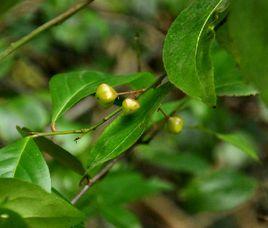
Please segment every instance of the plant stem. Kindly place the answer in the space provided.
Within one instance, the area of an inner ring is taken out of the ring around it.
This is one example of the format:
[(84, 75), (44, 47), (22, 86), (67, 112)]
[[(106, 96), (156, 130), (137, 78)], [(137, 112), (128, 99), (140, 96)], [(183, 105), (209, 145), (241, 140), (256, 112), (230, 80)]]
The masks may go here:
[(118, 108), (113, 112), (109, 114), (109, 115), (105, 117), (100, 121), (94, 125), (88, 128), (81, 129), (75, 130), (56, 131), (46, 132), (30, 132), (30, 137), (34, 138), (44, 136), (53, 136), (58, 135), (75, 134), (85, 134), (89, 132), (94, 130), (107, 121), (113, 117), (120, 112), (121, 112), (121, 108)]
[(165, 119), (169, 119), (170, 118), (168, 114), (166, 114), (166, 113), (160, 106), (158, 110), (159, 111), (163, 114), (163, 117), (164, 115)]
[(143, 93), (146, 89), (141, 89), (139, 90), (127, 91), (123, 92), (119, 92), (116, 94), (120, 95), (135, 94)]
[(89, 4), (95, 0), (84, 0), (72, 6), (66, 11), (40, 26), (34, 30), (17, 41), (10, 44), (10, 46), (6, 49), (0, 53), (0, 61), (4, 59), (6, 57), (25, 44), (41, 33), (56, 25), (57, 25), (68, 19), (70, 17), (75, 14), (79, 11), (84, 8)]
[(89, 188), (93, 186), (95, 183), (96, 182), (106, 175), (109, 171), (114, 165), (119, 160), (124, 156), (120, 156), (118, 157), (117, 157), (110, 162), (97, 174), (91, 179), (89, 180), (88, 184), (84, 186), (81, 190), (71, 201), (72, 204), (76, 204), (79, 199), (87, 192)]

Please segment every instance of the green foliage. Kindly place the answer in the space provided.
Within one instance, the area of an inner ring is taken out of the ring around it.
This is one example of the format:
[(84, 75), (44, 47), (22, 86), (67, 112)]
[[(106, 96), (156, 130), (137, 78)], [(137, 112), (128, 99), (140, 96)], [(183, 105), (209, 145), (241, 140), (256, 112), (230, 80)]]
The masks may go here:
[(214, 34), (210, 27), (215, 26), (213, 20), (213, 14), (221, 4), (226, 2), (222, 0), (207, 0), (205, 1), (196, 1), (187, 8), (181, 13), (179, 15), (170, 27), (167, 35), (165, 41), (163, 53), (163, 59), (168, 76), (170, 81), (185, 93), (195, 98), (199, 98), (206, 103), (212, 106), (216, 104), (216, 96), (212, 66), (209, 55), (210, 45), (214, 38)]
[(183, 191), (181, 195), (185, 202), (188, 209), (195, 212), (200, 211), (219, 211), (228, 210), (233, 208), (241, 204), (251, 198), (254, 193), (256, 186), (256, 181), (246, 176), (239, 173), (233, 171), (221, 170), (222, 171), (213, 172), (204, 176), (198, 177), (191, 182)]
[(0, 177), (3, 178), (12, 178), (10, 177), (16, 178), (30, 182), (38, 185), (45, 189), (46, 191), (50, 192), (51, 188), (51, 183), (49, 171), (46, 163), (41, 153), (32, 138), (26, 137), (15, 142), (1, 149), (0, 150), (0, 158), (1, 156), (0, 165), (1, 166), (0, 173)]
[(243, 75), (249, 82), (253, 83), (260, 92), (260, 95), (266, 104), (268, 104), (268, 89), (267, 91), (268, 79), (267, 74), (268, 66), (265, 62), (268, 57), (268, 49), (266, 40), (268, 28), (266, 23), (268, 19), (267, 11), (268, 9), (268, 4), (266, 0), (253, 1), (249, 0), (238, 0), (231, 3), (230, 14), (226, 23), (225, 28), (223, 28), (219, 34), (223, 38), (219, 38), (234, 56), (241, 69)]
[(151, 89), (141, 96), (139, 100), (141, 107), (137, 112), (130, 116), (123, 115), (119, 117), (110, 124), (104, 131), (90, 152), (88, 164), (88, 169), (91, 169), (119, 155), (125, 151), (133, 145), (141, 136), (145, 130), (151, 115), (158, 109), (163, 99), (166, 95), (167, 91), (170, 89), (170, 85), (166, 84), (157, 89)]
[(69, 227), (78, 223), (83, 219), (83, 214), (76, 209), (72, 206), (66, 201), (60, 198), (53, 193), (49, 194), (36, 185), (14, 179), (7, 178), (5, 179), (0, 179), (0, 202), (3, 202), (1, 206), (6, 209), (12, 210), (21, 216), (29, 227), (55, 227), (60, 228)]
[(106, 83), (112, 86), (116, 86), (126, 84), (143, 77), (145, 73), (139, 73), (126, 76), (116, 76), (99, 72), (93, 72), (83, 71), (81, 72), (75, 72), (64, 74), (54, 76), (50, 82), (50, 90), (52, 98), (53, 107), (52, 114), (52, 122), (56, 122), (57, 119), (66, 111), (83, 98), (96, 92), (97, 87), (102, 83)]
[[(52, 0), (40, 4), (38, 0), (18, 11), (3, 15), (19, 1), (11, 0), (0, 5), (1, 26), (0, 63), (0, 170), (0, 227), (84, 227), (89, 223), (93, 227), (96, 221), (105, 226), (126, 227), (142, 227), (147, 225), (147, 213), (143, 213), (141, 222), (134, 212), (145, 206), (141, 204), (131, 212), (129, 205), (146, 197), (165, 192), (162, 196), (179, 203), (170, 206), (186, 212), (217, 211), (232, 210), (253, 198), (260, 175), (265, 182), (265, 164), (260, 171), (260, 160), (266, 156), (259, 149), (264, 148), (267, 142), (265, 107), (253, 96), (258, 94), (268, 105), (267, 48), (267, 1), (237, 0), (156, 0), (106, 1), (95, 4), (65, 18), (63, 13), (60, 21), (52, 18), (66, 10), (68, 5), (77, 3), (73, 0)], [(106, 82), (114, 95), (108, 103), (119, 107), (102, 108), (96, 101), (101, 100), (97, 88)], [(179, 116), (185, 125), (175, 129), (171, 116)], [(18, 54), (3, 59), (6, 49)], [(50, 23), (30, 33), (39, 24), (51, 19)], [(166, 208), (160, 202), (156, 215)], [(172, 130), (181, 134), (170, 134), (166, 129)], [(31, 42), (20, 49), (29, 37)], [(51, 110), (51, 132), (48, 125)], [(174, 21), (168, 29), (172, 17), (177, 15)], [(14, 42), (19, 37), (24, 36), (27, 32), (31, 34)], [(145, 69), (153, 72), (139, 72)], [(41, 32), (40, 39), (35, 37)], [(48, 81), (50, 94), (47, 89)], [(164, 37), (164, 46), (161, 52)]]

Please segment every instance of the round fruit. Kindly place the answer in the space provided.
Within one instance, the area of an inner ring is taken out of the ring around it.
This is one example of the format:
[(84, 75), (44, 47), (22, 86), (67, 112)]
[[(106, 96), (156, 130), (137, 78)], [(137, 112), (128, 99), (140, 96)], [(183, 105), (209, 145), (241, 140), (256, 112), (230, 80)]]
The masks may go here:
[(107, 105), (112, 104), (114, 102), (118, 95), (116, 91), (110, 86), (107, 84), (104, 83), (98, 86), (96, 91), (96, 95), (95, 95), (98, 100), (99, 100), (101, 104), (106, 106)]
[(128, 98), (127, 98), (123, 101), (122, 106), (123, 112), (126, 114), (131, 114), (137, 111), (140, 107), (140, 105), (138, 101), (134, 99)]
[(178, 116), (172, 116), (174, 117), (169, 117), (168, 122), (168, 129), (171, 133), (175, 133), (176, 134), (181, 132), (183, 128), (184, 122), (182, 118)]

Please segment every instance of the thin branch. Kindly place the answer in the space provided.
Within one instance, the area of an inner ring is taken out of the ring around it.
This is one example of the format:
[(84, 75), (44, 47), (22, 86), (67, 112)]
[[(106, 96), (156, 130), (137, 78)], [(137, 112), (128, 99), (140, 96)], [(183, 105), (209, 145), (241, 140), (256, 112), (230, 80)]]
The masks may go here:
[(0, 61), (4, 59), (6, 57), (25, 44), (34, 38), (41, 33), (49, 29), (54, 26), (59, 24), (66, 20), (70, 17), (75, 14), (79, 11), (84, 8), (89, 4), (95, 0), (84, 0), (72, 6), (66, 11), (40, 26), (34, 30), (17, 41), (10, 44), (10, 46), (6, 49), (0, 53)]
[(170, 118), (168, 114), (166, 114), (166, 113), (160, 106), (158, 110), (159, 111), (163, 114), (163, 117), (164, 115), (165, 119), (169, 119)]
[(125, 95), (134, 94), (138, 94), (142, 93), (147, 89), (141, 89), (139, 90), (127, 91), (123, 92), (119, 92), (116, 94), (121, 95)]
[(56, 131), (46, 132), (30, 132), (30, 137), (34, 138), (44, 136), (53, 136), (58, 135), (75, 134), (85, 134), (89, 132), (94, 130), (107, 121), (116, 115), (120, 112), (121, 112), (121, 108), (118, 108), (113, 112), (109, 114), (109, 115), (105, 117), (100, 121), (94, 125), (88, 128), (81, 129), (75, 130)]
[[(103, 178), (109, 171), (123, 156), (118, 156), (120, 157), (117, 157), (106, 165), (100, 172), (91, 179), (89, 180), (88, 184), (83, 187), (82, 189), (71, 201), (72, 204), (76, 204), (81, 197), (99, 180)], [(123, 155), (125, 155), (124, 153)]]

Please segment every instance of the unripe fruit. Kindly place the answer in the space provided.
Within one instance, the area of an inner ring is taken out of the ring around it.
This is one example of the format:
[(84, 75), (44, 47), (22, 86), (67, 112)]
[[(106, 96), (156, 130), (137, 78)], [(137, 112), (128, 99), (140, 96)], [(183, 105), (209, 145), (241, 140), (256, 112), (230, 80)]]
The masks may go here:
[(167, 125), (168, 126), (168, 130), (172, 133), (175, 133), (176, 134), (181, 132), (183, 128), (184, 122), (182, 118), (178, 116), (172, 116), (174, 117), (169, 117)]
[(122, 107), (124, 114), (131, 114), (137, 111), (140, 107), (140, 105), (138, 101), (134, 99), (128, 98), (126, 98), (122, 103)]
[(98, 100), (99, 100), (100, 104), (104, 105), (105, 106), (112, 104), (114, 102), (118, 95), (116, 91), (110, 86), (107, 84), (104, 83), (98, 86), (96, 91), (96, 95), (95, 95)]

